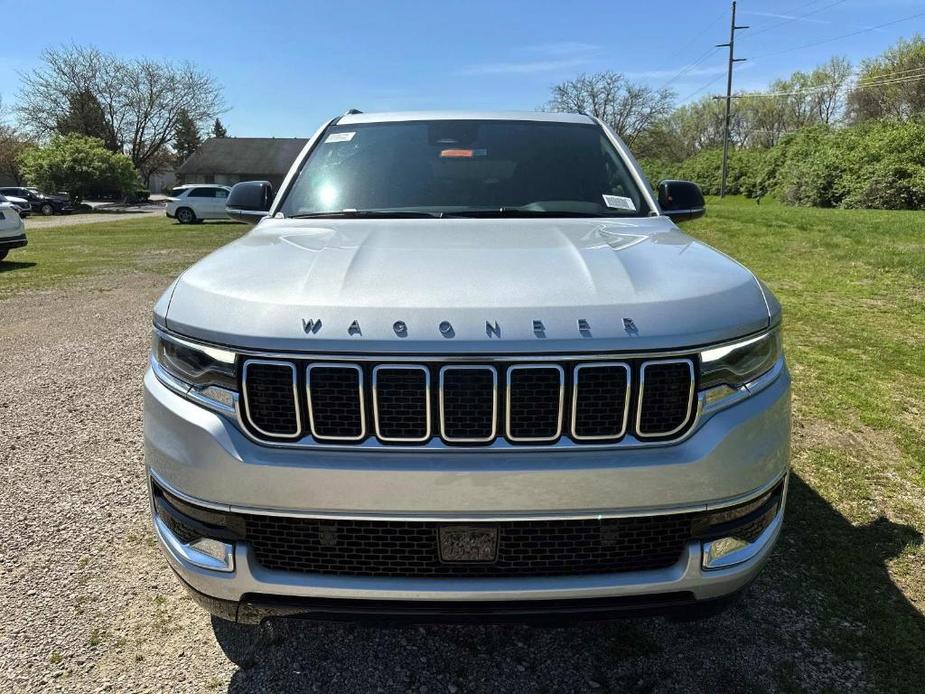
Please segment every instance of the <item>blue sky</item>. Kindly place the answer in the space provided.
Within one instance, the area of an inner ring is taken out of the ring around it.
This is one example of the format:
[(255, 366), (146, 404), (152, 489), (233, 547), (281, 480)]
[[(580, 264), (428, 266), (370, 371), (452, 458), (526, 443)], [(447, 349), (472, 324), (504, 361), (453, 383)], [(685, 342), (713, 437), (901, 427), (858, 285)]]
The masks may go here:
[[(534, 109), (547, 101), (550, 85), (581, 73), (612, 69), (656, 87), (668, 85), (681, 100), (724, 90), (725, 53), (710, 48), (728, 39), (729, 2), (725, 0), (662, 0), (658, 2), (468, 1), (315, 2), (234, 0), (170, 3), (96, 0), (89, 2), (29, 2), (29, 21), (54, 16), (37, 30), (6, 31), (0, 47), (0, 96), (7, 105), (15, 104), (19, 73), (34, 68), (42, 48), (69, 42), (88, 43), (123, 56), (146, 56), (193, 61), (214, 74), (222, 85), (230, 110), (222, 116), (232, 136), (308, 136), (325, 119), (352, 107), (367, 111), (437, 108)], [(925, 15), (877, 29), (871, 27), (925, 12), (924, 0), (740, 0), (739, 21), (754, 28), (737, 34), (737, 54), (750, 60), (737, 67), (735, 87), (760, 90), (773, 78), (811, 67), (837, 54), (855, 61), (881, 52), (899, 37), (925, 32)], [(862, 33), (810, 47), (800, 47), (853, 32)], [(700, 63), (678, 76), (679, 71), (699, 59)]]

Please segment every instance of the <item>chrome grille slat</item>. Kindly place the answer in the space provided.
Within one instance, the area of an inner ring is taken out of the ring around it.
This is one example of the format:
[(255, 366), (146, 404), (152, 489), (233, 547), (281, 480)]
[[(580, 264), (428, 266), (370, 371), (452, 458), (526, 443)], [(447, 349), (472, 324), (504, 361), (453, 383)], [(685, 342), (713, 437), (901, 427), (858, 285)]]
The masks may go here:
[[(440, 434), (444, 441), (452, 443), (489, 443), (497, 437), (498, 379), (497, 371), (493, 366), (473, 365), (448, 365), (441, 368), (439, 374), (439, 414)], [(481, 383), (472, 381), (485, 374), (491, 375), (487, 382), (483, 377)], [(469, 376), (470, 383), (454, 382), (454, 378), (458, 379)]]
[[(285, 361), (250, 359), (244, 362), (242, 370), (242, 379), (246, 416), (251, 426), (262, 435), (273, 438), (296, 439), (301, 435), (301, 416), (299, 403), (296, 366), (292, 363)], [(288, 384), (284, 383), (285, 379), (280, 377), (283, 371), (290, 371)], [(277, 375), (271, 375), (271, 371), (276, 371)], [(291, 397), (291, 405), (287, 404)]]
[[(312, 436), (319, 440), (342, 441), (358, 441), (367, 437), (366, 426), (363, 370), (360, 366), (353, 364), (325, 363), (310, 363), (306, 369), (306, 383), (309, 424)], [(312, 372), (316, 373), (313, 380)]]
[[(589, 364), (577, 364), (573, 369), (572, 426), (572, 435), (575, 439), (583, 441), (597, 441), (623, 438), (626, 433), (628, 425), (632, 382), (630, 366), (624, 362), (600, 362)], [(611, 422), (610, 413), (614, 414), (612, 421), (613, 429), (608, 428)]]
[[(403, 364), (381, 364), (374, 367), (372, 377), (373, 411), (377, 439), (382, 441), (412, 443), (427, 441), (432, 436), (431, 411), (430, 371), (426, 366)], [(423, 378), (419, 386), (415, 374), (421, 374)], [(380, 380), (384, 385), (381, 394), (379, 388)]]
[[(556, 364), (517, 364), (507, 368), (506, 391), (506, 434), (508, 439), (515, 442), (544, 442), (553, 441), (561, 437), (564, 402), (564, 369)], [(557, 377), (556, 381), (546, 380), (553, 371)], [(531, 392), (538, 397), (529, 397)]]
[[(647, 360), (640, 365), (640, 388), (637, 400), (636, 435), (642, 438), (669, 437), (684, 429), (689, 422), (693, 406), (696, 383), (692, 360), (687, 359)], [(647, 374), (650, 369), (654, 372), (650, 375), (647, 391)], [(682, 374), (686, 375), (686, 380), (682, 378)]]

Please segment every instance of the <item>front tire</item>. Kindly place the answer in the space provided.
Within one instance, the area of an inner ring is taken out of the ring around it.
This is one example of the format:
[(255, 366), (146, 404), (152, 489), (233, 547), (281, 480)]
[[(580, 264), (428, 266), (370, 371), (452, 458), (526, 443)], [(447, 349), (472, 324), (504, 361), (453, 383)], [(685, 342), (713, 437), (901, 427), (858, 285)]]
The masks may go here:
[(44, 216), (52, 216), (54, 213), (54, 207), (49, 203), (43, 203), (40, 208), (40, 213)]
[(195, 214), (190, 208), (183, 207), (176, 210), (175, 217), (180, 224), (191, 224), (197, 221)]

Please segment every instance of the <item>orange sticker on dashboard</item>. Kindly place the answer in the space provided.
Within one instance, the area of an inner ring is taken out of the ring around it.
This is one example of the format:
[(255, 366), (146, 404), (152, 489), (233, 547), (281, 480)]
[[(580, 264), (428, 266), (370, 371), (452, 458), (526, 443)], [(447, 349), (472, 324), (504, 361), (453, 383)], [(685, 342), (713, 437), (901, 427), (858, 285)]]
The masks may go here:
[(440, 152), (440, 156), (444, 158), (470, 158), (474, 156), (474, 150), (470, 149), (445, 149)]

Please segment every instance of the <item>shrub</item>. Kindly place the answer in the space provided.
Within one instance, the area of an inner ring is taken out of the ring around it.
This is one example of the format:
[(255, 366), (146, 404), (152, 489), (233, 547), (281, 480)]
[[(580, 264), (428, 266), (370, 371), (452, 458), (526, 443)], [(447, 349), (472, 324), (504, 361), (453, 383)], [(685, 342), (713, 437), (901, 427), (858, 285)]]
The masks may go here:
[(55, 136), (47, 146), (29, 149), (22, 156), (21, 163), (23, 176), (29, 183), (42, 189), (54, 191), (65, 190), (75, 202), (80, 202), (90, 191), (113, 190), (122, 194), (140, 187), (139, 177), (130, 159), (124, 155), (107, 150), (102, 140), (75, 134), (64, 136)]

